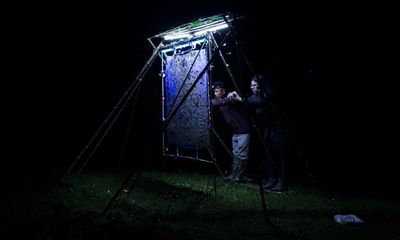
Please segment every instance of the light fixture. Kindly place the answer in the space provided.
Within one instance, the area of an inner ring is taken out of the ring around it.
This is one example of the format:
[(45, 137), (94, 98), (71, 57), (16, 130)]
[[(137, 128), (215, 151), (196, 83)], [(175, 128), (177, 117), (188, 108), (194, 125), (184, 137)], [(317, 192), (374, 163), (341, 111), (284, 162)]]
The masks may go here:
[(229, 24), (235, 19), (231, 13), (226, 13), (224, 14), (220, 14), (209, 17), (197, 19), (197, 20), (181, 25), (168, 31), (163, 32), (155, 35), (147, 39), (152, 43), (151, 39), (160, 37), (167, 41), (172, 41), (176, 40), (179, 41), (188, 39), (192, 39), (193, 37), (202, 36), (209, 32), (214, 32), (229, 27)]
[(208, 32), (212, 32), (226, 28), (228, 28), (228, 24), (224, 23), (225, 24), (216, 25), (218, 26), (212, 26), (214, 27), (204, 29), (194, 33), (195, 36), (199, 36), (204, 34)]
[(176, 34), (166, 35), (163, 37), (165, 41), (166, 40), (172, 40), (184, 38), (189, 38), (194, 37), (190, 34), (186, 33), (182, 34)]
[(187, 42), (182, 44), (171, 46), (173, 47), (168, 47), (164, 49), (161, 50), (162, 53), (165, 53), (180, 49), (191, 46), (196, 46), (196, 45), (204, 42), (205, 40), (205, 38), (203, 38), (193, 41)]

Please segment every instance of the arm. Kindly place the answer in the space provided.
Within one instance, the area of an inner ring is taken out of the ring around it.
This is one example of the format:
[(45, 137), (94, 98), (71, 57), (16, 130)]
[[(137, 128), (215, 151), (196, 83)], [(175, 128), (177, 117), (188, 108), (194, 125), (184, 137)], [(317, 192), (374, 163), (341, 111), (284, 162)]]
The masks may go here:
[(233, 104), (231, 103), (233, 102), (231, 98), (227, 97), (223, 98), (216, 98), (212, 99), (212, 105), (215, 106), (221, 106)]
[(234, 91), (230, 93), (229, 92), (228, 97), (229, 97), (236, 101), (243, 102), (244, 102), (244, 99), (235, 91)]
[(253, 96), (249, 97), (247, 101), (250, 106), (257, 107), (261, 107), (265, 105), (267, 101), (265, 100), (267, 99), (259, 95), (251, 95)]
[(228, 105), (232, 104), (236, 102), (244, 102), (244, 99), (238, 95), (239, 94), (235, 91), (228, 93), (228, 95), (224, 98), (216, 98), (212, 99), (212, 105), (215, 106), (219, 106)]

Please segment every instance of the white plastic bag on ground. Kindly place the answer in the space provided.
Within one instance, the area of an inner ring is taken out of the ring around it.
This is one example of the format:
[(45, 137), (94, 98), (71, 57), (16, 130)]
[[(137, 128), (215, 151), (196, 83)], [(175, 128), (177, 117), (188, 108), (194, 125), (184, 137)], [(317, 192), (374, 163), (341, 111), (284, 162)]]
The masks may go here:
[(335, 221), (341, 224), (352, 223), (365, 223), (360, 218), (353, 214), (348, 214), (346, 215), (335, 215), (334, 218)]

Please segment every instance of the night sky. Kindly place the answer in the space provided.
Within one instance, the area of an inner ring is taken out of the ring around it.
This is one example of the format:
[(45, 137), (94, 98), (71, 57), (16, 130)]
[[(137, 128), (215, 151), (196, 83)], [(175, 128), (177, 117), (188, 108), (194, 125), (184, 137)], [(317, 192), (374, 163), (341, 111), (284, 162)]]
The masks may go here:
[[(233, 2), (228, 3), (186, 2), (181, 4), (148, 2), (139, 3), (132, 1), (86, 1), (82, 2), (66, 1), (61, 10), (37, 15), (39, 20), (25, 22), (28, 30), (21, 35), (32, 41), (18, 40), (23, 49), (16, 58), (22, 63), (20, 69), (26, 99), (13, 101), (17, 103), (11, 112), (13, 125), (10, 141), (15, 142), (17, 147), (12, 149), (14, 158), (9, 166), (16, 179), (33, 176), (43, 179), (54, 171), (61, 171), (73, 161), (115, 105), (151, 54), (152, 48), (146, 38), (196, 19), (230, 11), (247, 17), (240, 24), (238, 35), (255, 69), (272, 77), (280, 90), (279, 108), (288, 120), (291, 130), (302, 153), (299, 161), (307, 161), (314, 175), (322, 181), (342, 184), (348, 181), (363, 189), (380, 187), (394, 179), (391, 158), (387, 152), (381, 151), (382, 146), (389, 146), (387, 138), (380, 139), (379, 131), (385, 129), (378, 115), (382, 112), (375, 95), (367, 92), (375, 89), (374, 81), (366, 79), (375, 73), (369, 60), (377, 49), (366, 30), (372, 21), (356, 14), (353, 10), (335, 6), (307, 6), (287, 8), (262, 1), (246, 1), (246, 5)], [(142, 88), (138, 102), (135, 126), (140, 126), (132, 143), (142, 149), (138, 154), (143, 157), (147, 151), (158, 152), (155, 148), (160, 127), (160, 91), (158, 83), (152, 81), (157, 80), (158, 65), (150, 69)], [(100, 162), (119, 158), (119, 150), (127, 124), (126, 120), (121, 120), (102, 146), (103, 158)], [(127, 120), (129, 113), (120, 117)], [(369, 46), (369, 52), (364, 51)]]

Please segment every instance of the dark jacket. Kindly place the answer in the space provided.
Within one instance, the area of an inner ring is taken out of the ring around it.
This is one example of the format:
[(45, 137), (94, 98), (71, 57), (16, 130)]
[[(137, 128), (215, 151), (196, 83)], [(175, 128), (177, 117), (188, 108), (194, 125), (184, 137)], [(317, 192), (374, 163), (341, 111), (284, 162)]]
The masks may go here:
[(228, 98), (224, 97), (226, 98), (222, 98), (218, 99), (216, 98), (212, 100), (212, 105), (214, 106), (218, 106), (220, 109), (226, 121), (230, 126), (232, 129), (233, 133), (249, 133), (250, 131), (250, 127), (248, 115), (246, 112), (244, 104), (240, 102), (232, 101), (228, 100)]
[(281, 123), (280, 125), (279, 119), (271, 104), (269, 102), (266, 97), (265, 97), (260, 94), (257, 94), (250, 96), (247, 100), (249, 106), (254, 113), (256, 118), (256, 120), (255, 118), (257, 124), (265, 129), (276, 128), (280, 127)]

